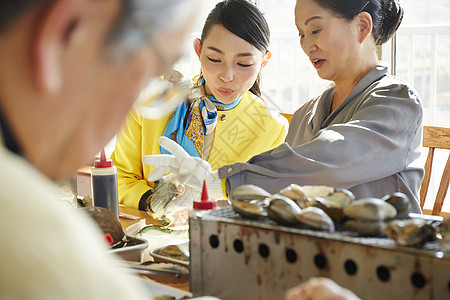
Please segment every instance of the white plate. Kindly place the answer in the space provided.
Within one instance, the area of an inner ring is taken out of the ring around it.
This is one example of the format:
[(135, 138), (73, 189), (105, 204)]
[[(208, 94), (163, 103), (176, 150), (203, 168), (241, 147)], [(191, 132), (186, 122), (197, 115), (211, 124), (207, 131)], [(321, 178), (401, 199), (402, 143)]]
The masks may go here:
[(128, 236), (128, 239), (133, 242), (133, 245), (131, 245), (119, 248), (114, 249), (110, 249), (109, 248), (108, 253), (113, 253), (117, 254), (122, 257), (122, 259), (130, 261), (134, 261), (141, 262), (142, 255), (145, 249), (147, 249), (149, 245), (148, 241), (144, 239), (136, 237), (132, 237)]
[(152, 297), (160, 296), (165, 295), (174, 297), (178, 299), (184, 297), (192, 297), (192, 294), (183, 290), (159, 283), (151, 279), (147, 278), (145, 279), (139, 279), (144, 281), (144, 285), (146, 286)]
[[(160, 251), (166, 247), (166, 246), (163, 247), (151, 250), (150, 253), (151, 256), (158, 259), (160, 261), (164, 262), (168, 262), (175, 263), (187, 266), (189, 266), (189, 262), (187, 261), (180, 260), (165, 256), (161, 255), (159, 255)], [(179, 247), (188, 254), (189, 254), (189, 244), (188, 242), (186, 243), (178, 244)]]

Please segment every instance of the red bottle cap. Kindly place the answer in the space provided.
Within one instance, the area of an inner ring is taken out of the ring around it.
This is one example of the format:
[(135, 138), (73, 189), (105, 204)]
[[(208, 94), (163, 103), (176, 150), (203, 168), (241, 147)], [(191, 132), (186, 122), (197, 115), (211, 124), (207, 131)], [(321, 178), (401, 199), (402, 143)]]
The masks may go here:
[(100, 160), (96, 160), (94, 163), (94, 167), (97, 168), (106, 168), (114, 166), (111, 159), (107, 159), (103, 148), (101, 151), (101, 153)]
[(112, 234), (107, 233), (105, 235), (104, 233), (104, 238), (106, 239), (108, 246), (112, 246), (110, 245), (114, 244), (114, 241), (111, 235)]
[(201, 201), (194, 201), (193, 204), (193, 208), (197, 210), (206, 210), (215, 208), (217, 205), (217, 201), (214, 199), (212, 199), (208, 198), (206, 183), (207, 182), (203, 181), (203, 188), (201, 197)]

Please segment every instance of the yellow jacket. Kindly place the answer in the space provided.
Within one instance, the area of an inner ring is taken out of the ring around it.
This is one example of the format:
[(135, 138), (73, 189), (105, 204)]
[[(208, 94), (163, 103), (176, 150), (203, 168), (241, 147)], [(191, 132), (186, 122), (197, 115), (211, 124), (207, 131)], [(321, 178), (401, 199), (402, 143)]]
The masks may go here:
[[(245, 162), (255, 155), (276, 147), (284, 142), (287, 133), (288, 123), (286, 119), (277, 113), (275, 117), (270, 116), (268, 111), (264, 104), (249, 91), (242, 98), (240, 103), (233, 109), (225, 111), (218, 111), (218, 120), (215, 130), (214, 141), (208, 161), (214, 171), (224, 165), (239, 162)], [(117, 167), (119, 202), (129, 207), (144, 209), (143, 205), (148, 197), (152, 184), (146, 180), (153, 167), (142, 164), (142, 157), (146, 155), (160, 154), (160, 149), (157, 140), (163, 134), (170, 116), (168, 115), (158, 120), (152, 120), (141, 117), (136, 111), (132, 111), (118, 136), (116, 145), (111, 157), (115, 166)]]

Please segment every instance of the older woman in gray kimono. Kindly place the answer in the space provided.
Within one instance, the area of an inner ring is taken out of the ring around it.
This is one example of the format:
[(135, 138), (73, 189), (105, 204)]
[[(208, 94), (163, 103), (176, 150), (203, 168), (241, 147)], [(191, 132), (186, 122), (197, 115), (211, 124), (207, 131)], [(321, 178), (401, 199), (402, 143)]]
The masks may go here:
[[(309, 101), (294, 113), (285, 143), (277, 148), (254, 157), (246, 163), (237, 163), (220, 168), (217, 174), (206, 172), (207, 166), (195, 174), (197, 181), (205, 177), (215, 187), (219, 178), (226, 179), (227, 193), (244, 183), (260, 186), (273, 193), (293, 183), (301, 185), (324, 185), (350, 189), (357, 198), (368, 197), (380, 197), (395, 192), (402, 192), (409, 197), (413, 211), (420, 212), (418, 201), (418, 192), (423, 176), (423, 170), (417, 160), (420, 156), (423, 114), (420, 96), (408, 83), (389, 74), (387, 66), (377, 61), (376, 46), (385, 43), (394, 33), (402, 21), (403, 11), (397, 0), (296, 0), (295, 17), (301, 45), (320, 77), (334, 82), (320, 96)], [(181, 178), (184, 171), (180, 167), (177, 171)], [(163, 165), (167, 163), (157, 159), (158, 164)], [(194, 182), (193, 175), (189, 174), (190, 181)]]

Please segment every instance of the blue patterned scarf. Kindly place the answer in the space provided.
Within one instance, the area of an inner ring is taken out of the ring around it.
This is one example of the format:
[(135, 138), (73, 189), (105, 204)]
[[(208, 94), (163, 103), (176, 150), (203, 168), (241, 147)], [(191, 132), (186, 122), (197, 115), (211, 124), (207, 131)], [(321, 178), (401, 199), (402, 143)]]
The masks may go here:
[[(204, 88), (205, 81), (202, 75), (197, 82), (201, 83), (192, 89), (201, 88), (201, 93), (194, 98), (184, 101), (178, 106), (169, 120), (163, 135), (175, 141), (180, 145), (192, 156), (202, 158), (203, 154), (203, 144), (205, 135), (209, 134), (213, 132), (217, 123), (218, 111), (230, 110), (238, 105), (242, 97), (239, 98), (229, 104), (224, 104), (215, 99), (213, 95), (206, 95)], [(166, 150), (160, 146), (161, 154), (171, 154)]]

